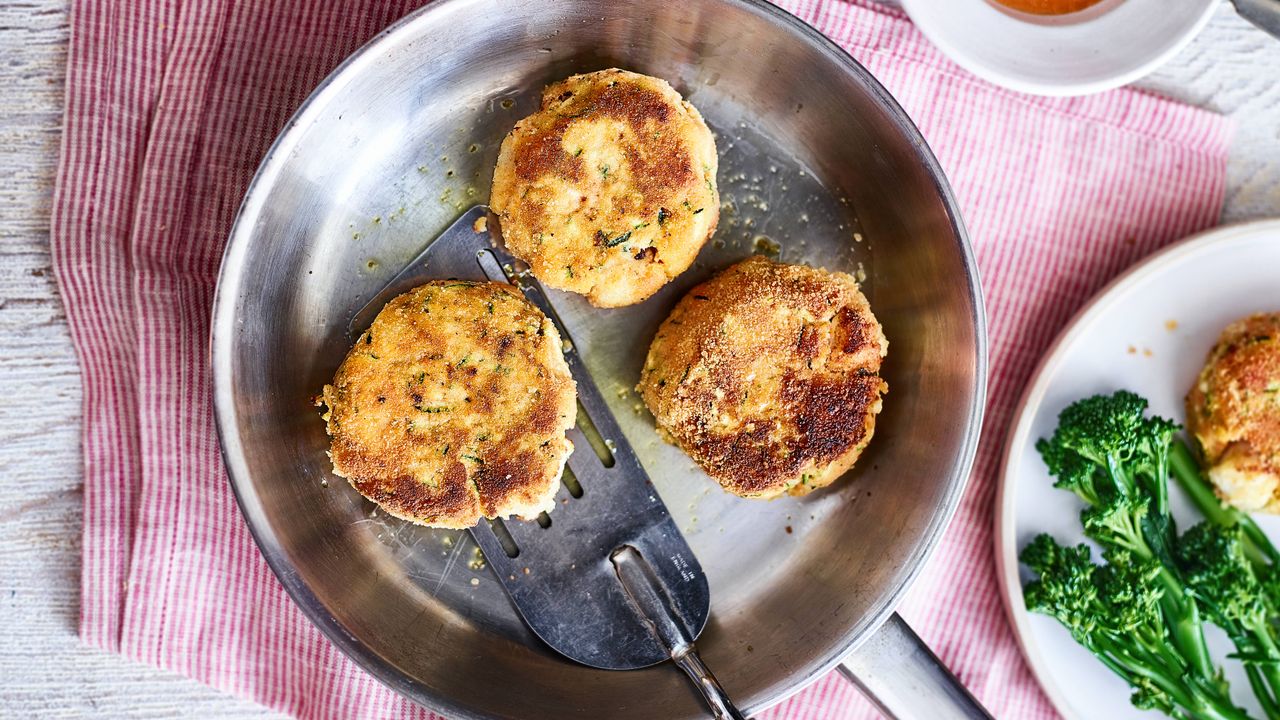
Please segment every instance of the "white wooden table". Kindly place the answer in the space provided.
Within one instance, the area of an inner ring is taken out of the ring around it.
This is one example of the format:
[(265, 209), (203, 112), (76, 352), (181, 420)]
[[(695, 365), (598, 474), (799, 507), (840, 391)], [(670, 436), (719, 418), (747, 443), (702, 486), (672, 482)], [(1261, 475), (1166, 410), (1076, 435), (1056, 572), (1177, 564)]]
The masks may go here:
[[(263, 718), (275, 715), (246, 700), (225, 696), (196, 682), (83, 646), (77, 638), (82, 490), (79, 433), (81, 395), (78, 367), (50, 266), (48, 243), (49, 206), (57, 166), (67, 35), (67, 0), (6, 0), (0, 4), (0, 244), (0, 484), (0, 717), (172, 717)], [(1239, 130), (1232, 153), (1224, 221), (1280, 215), (1280, 44), (1241, 21), (1225, 3), (1203, 35), (1142, 86), (1237, 118)]]

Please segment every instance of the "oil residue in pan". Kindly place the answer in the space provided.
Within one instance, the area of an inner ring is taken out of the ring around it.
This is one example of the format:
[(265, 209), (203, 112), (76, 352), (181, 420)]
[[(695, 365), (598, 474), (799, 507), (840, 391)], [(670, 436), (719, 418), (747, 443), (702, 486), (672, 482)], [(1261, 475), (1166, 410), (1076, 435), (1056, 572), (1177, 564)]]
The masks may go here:
[(724, 250), (734, 258), (752, 253), (765, 255), (784, 262), (807, 264), (847, 272), (864, 281), (871, 268), (871, 256), (853, 207), (846, 196), (833, 193), (800, 161), (783, 153), (759, 131), (745, 121), (727, 128), (716, 130), (720, 162), (718, 177), (721, 200), (720, 224), (712, 244), (713, 250)]

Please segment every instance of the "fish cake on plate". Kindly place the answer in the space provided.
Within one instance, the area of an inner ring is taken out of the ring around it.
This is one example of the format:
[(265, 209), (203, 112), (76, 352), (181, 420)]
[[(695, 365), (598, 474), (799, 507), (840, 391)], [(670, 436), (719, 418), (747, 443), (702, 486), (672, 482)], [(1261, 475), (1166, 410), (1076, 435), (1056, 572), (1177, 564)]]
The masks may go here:
[(743, 497), (763, 498), (806, 493), (831, 483), (851, 467), (871, 439), (887, 385), (879, 374), (888, 343), (855, 279), (847, 274), (773, 262), (759, 256), (740, 262), (690, 291), (661, 325), (651, 345), (637, 388), (665, 437), (682, 449), (727, 490)]
[(698, 112), (664, 80), (616, 69), (573, 76), (544, 89), (541, 109), (518, 122), (502, 143), (493, 178), (491, 206), (498, 217), (503, 240), (512, 253), (529, 264), (534, 276), (550, 287), (582, 294), (597, 307), (615, 307), (639, 303), (688, 268), (716, 227), (719, 215), (719, 197), (716, 184), (717, 156), (713, 136)]
[(553, 323), (513, 287), (501, 282), (432, 281), (390, 300), (356, 342), (322, 395), (334, 472), (390, 514), (432, 527), (469, 528), (483, 518), (516, 516), (527, 519), (552, 510), (560, 476), (572, 446), (565, 434), (576, 419), (576, 388), (563, 355), (561, 339)]
[(1222, 499), (1243, 510), (1280, 514), (1280, 313), (1252, 315), (1229, 325), (1210, 352), (1206, 364), (1186, 399), (1188, 429), (1198, 440), (1208, 466), (1208, 475)]

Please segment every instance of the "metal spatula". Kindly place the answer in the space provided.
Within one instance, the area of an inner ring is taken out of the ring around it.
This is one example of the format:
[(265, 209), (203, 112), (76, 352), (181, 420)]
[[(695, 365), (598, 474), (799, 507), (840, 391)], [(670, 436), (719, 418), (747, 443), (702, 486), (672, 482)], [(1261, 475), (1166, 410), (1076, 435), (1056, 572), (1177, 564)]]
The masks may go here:
[[(621, 431), (545, 295), (532, 277), (514, 270), (516, 263), (477, 222), (489, 218), (489, 208), (477, 205), (464, 213), (352, 319), (352, 332), (364, 331), (389, 299), (430, 279), (484, 279), (511, 282), (556, 323), (566, 341), (565, 359), (577, 384), (580, 407), (578, 425), (568, 434), (574, 445), (555, 512), (533, 521), (484, 521), (470, 532), (529, 627), (554, 650), (577, 662), (603, 669), (638, 669), (671, 659), (692, 679), (717, 718), (742, 718), (695, 651), (694, 642), (706, 624), (709, 611), (709, 586), (700, 566)], [(591, 427), (608, 442), (596, 453), (587, 435)]]

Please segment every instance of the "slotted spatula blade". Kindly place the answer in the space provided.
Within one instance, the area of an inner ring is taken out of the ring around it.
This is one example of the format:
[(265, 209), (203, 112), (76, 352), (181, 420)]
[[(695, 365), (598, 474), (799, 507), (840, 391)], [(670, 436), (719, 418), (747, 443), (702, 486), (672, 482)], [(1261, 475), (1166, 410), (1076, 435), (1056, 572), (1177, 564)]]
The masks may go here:
[[(741, 717), (693, 650), (693, 642), (704, 628), (709, 612), (709, 588), (701, 567), (657, 493), (574, 348), (572, 340), (539, 285), (499, 245), (486, 227), (496, 227), (486, 206), (475, 206), (464, 213), (351, 319), (352, 335), (367, 328), (386, 301), (430, 279), (485, 279), (513, 283), (558, 326), (565, 342), (565, 358), (576, 383), (580, 405), (578, 424), (569, 434), (574, 446), (554, 512), (538, 521), (483, 521), (470, 532), (529, 627), (554, 650), (577, 662), (603, 669), (637, 669), (672, 659), (691, 677), (717, 717)], [(606, 442), (609, 458), (598, 456), (587, 437), (592, 425)]]

